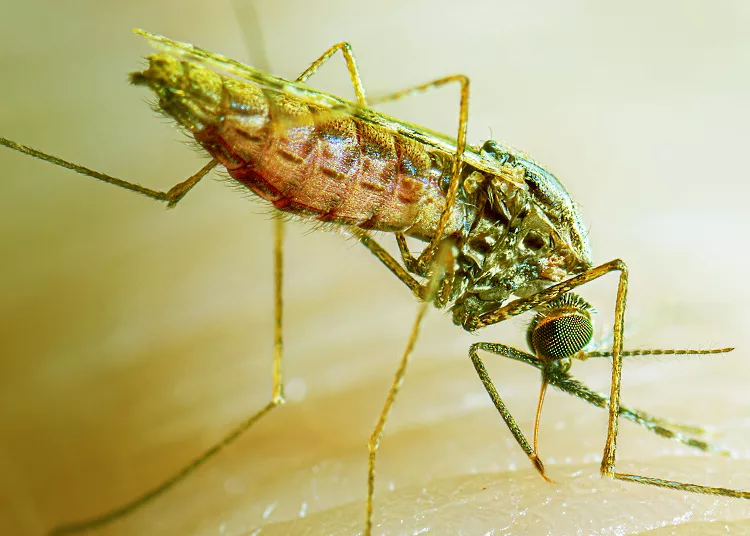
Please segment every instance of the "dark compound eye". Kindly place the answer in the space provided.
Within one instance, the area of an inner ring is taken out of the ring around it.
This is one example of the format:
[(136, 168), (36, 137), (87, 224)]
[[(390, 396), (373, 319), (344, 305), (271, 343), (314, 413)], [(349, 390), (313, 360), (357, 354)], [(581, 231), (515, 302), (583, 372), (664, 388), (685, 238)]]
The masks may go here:
[(549, 318), (539, 323), (532, 333), (532, 341), (533, 347), (538, 356), (552, 360), (556, 360), (571, 356), (581, 350), (590, 342), (593, 335), (593, 327), (590, 319), (578, 314), (568, 314), (555, 318)]
[(572, 294), (566, 294), (541, 309), (529, 327), (527, 335), (528, 342), (532, 350), (539, 358), (554, 361), (572, 356), (585, 347), (591, 340), (593, 336), (593, 326), (590, 312), (591, 306), (581, 298)]

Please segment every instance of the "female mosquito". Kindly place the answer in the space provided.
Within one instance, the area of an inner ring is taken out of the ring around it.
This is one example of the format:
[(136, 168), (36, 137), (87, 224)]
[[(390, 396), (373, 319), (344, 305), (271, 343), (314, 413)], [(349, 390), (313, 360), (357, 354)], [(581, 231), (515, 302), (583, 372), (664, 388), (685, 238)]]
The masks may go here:
[[(212, 159), (197, 173), (166, 191), (158, 191), (107, 175), (0, 137), (3, 146), (174, 206), (212, 169), (222, 165), (232, 178), (284, 214), (342, 229), (357, 237), (421, 302), (411, 333), (369, 444), (365, 535), (372, 532), (376, 454), (386, 421), (404, 377), (428, 305), (450, 309), (454, 323), (472, 332), (534, 309), (537, 313), (528, 330), (529, 354), (497, 343), (473, 343), (468, 353), (486, 390), (512, 434), (542, 478), (548, 478), (538, 450), (538, 424), (546, 389), (549, 384), (609, 411), (608, 429), (601, 465), (602, 476), (685, 491), (749, 499), (749, 492), (615, 472), (618, 419), (620, 415), (657, 434), (705, 451), (722, 451), (689, 434), (700, 432), (620, 405), (622, 357), (633, 355), (721, 353), (732, 349), (623, 351), (623, 334), (628, 275), (626, 264), (619, 258), (594, 267), (580, 211), (562, 185), (549, 171), (523, 153), (489, 140), (480, 146), (467, 146), (469, 80), (463, 75), (449, 76), (375, 100), (367, 99), (350, 45), (342, 42), (331, 47), (294, 81), (283, 80), (203, 49), (137, 30), (157, 48), (146, 70), (131, 74), (131, 83), (147, 87), (157, 95), (159, 110), (175, 120)], [(86, 530), (121, 518), (174, 486), (285, 400), (282, 376), (282, 218), (275, 219), (275, 330), (273, 392), (270, 402), (173, 477), (126, 504), (91, 519), (58, 527), (54, 535)], [(532, 442), (528, 441), (501, 399), (477, 351), (481, 350), (526, 363), (541, 370), (542, 381)], [(450, 84), (460, 85), (459, 125), (456, 140), (372, 110), (372, 105), (413, 95)], [(610, 272), (619, 272), (612, 349), (608, 352), (585, 352), (593, 333), (589, 303), (571, 291)], [(344, 57), (356, 97), (355, 103), (307, 87), (304, 83), (339, 50)], [(608, 398), (587, 388), (568, 374), (573, 359), (612, 358), (611, 389)], [(373, 238), (372, 230), (394, 234), (400, 253), (400, 263)], [(409, 251), (407, 236), (427, 243), (416, 257)]]

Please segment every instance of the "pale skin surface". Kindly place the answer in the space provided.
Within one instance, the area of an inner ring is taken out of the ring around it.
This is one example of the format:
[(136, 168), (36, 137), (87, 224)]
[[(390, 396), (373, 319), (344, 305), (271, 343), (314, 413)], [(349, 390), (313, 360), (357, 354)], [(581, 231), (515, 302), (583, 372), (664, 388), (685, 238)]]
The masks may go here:
[[(648, 3), (628, 3), (627, 11), (608, 13), (587, 5), (554, 9), (552, 1), (523, 8), (503, 6), (462, 18), (452, 3), (420, 2), (369, 6), (320, 4), (330, 19), (310, 26), (311, 15), (292, 0), (259, 12), (275, 74), (294, 77), (328, 46), (345, 38), (352, 42), (367, 90), (374, 95), (460, 71), (473, 81), (469, 142), (493, 136), (524, 149), (555, 172), (583, 207), (596, 262), (622, 257), (631, 269), (626, 348), (737, 346), (730, 356), (625, 360), (623, 402), (679, 421), (714, 426), (716, 440), (733, 448), (738, 459), (695, 457), (685, 448), (622, 424), (617, 470), (721, 486), (750, 489), (748, 363), (747, 211), (748, 40), (743, 30), (750, 15), (737, 6), (653, 10)], [(269, 399), (271, 354), (271, 225), (265, 209), (213, 180), (200, 185), (175, 210), (1, 149), (2, 332), (0, 336), (0, 533), (32, 535), (126, 501), (171, 474)], [(287, 404), (171, 493), (101, 534), (356, 534), (363, 525), (367, 441), (417, 308), (408, 291), (361, 246), (293, 224), (287, 238)], [(576, 533), (677, 534), (736, 533), (750, 531), (750, 502), (696, 496), (599, 479), (606, 414), (556, 392), (549, 393), (542, 423), (541, 454), (555, 485), (546, 484), (534, 471), (492, 408), (465, 354), (471, 341), (498, 341), (523, 348), (523, 320), (468, 336), (438, 312), (431, 312), (381, 447), (376, 485), (376, 534), (412, 534), (429, 527), (432, 534)], [(31, 2), (4, 8), (1, 30), (0, 134), (152, 188), (168, 188), (206, 163), (177, 141), (184, 139), (142, 104), (147, 93), (123, 82), (149, 48), (129, 30), (137, 26), (247, 60), (238, 24), (229, 6), (208, 13), (185, 2), (179, 12), (135, 1), (112, 11), (92, 1), (69, 6)], [(489, 370), (522, 428), (529, 433), (539, 381), (535, 370), (487, 356)], [(387, 108), (390, 113), (452, 133), (458, 99), (448, 91)], [(614, 299), (614, 277), (583, 289), (606, 333)], [(339, 59), (309, 84), (349, 95), (345, 71)], [(597, 390), (607, 390), (607, 362), (574, 364), (574, 372)]]

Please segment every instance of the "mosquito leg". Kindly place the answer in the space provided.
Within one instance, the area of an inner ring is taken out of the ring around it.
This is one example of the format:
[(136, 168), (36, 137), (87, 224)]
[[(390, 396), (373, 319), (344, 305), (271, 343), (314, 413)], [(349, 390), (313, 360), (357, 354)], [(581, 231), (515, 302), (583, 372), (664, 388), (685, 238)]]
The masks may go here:
[(445, 267), (453, 263), (453, 259), (456, 255), (454, 240), (449, 238), (445, 240), (439, 249), (434, 261), (433, 273), (427, 286), (424, 299), (420, 304), (404, 351), (401, 358), (375, 428), (368, 443), (368, 471), (365, 527), (364, 536), (370, 536), (372, 532), (373, 498), (374, 492), (376, 456), (389, 413), (403, 383), (409, 361), (418, 337), (422, 321), (435, 294), (439, 292)]
[[(731, 352), (735, 348), (719, 348), (717, 349), (703, 349), (699, 350), (691, 349), (643, 349), (621, 352), (622, 357), (638, 356), (689, 355), (702, 355), (721, 354)], [(710, 432), (702, 427), (694, 425), (689, 425), (682, 423), (678, 423), (670, 419), (662, 418), (653, 418), (661, 425), (665, 427), (680, 430), (683, 432), (695, 435), (706, 435)], [(591, 358), (610, 358), (613, 353), (604, 351), (593, 351), (585, 353), (577, 359), (585, 360)]]
[(346, 42), (342, 42), (334, 45), (329, 48), (304, 71), (296, 80), (296, 82), (304, 82), (311, 76), (327, 61), (338, 51), (340, 50), (343, 54), (357, 100), (357, 103), (362, 106), (367, 106), (367, 102), (366, 95), (350, 44)]
[(389, 253), (376, 241), (372, 237), (368, 232), (353, 228), (352, 232), (358, 237), (360, 242), (368, 249), (397, 277), (410, 289), (415, 296), (421, 300), (425, 298), (427, 290), (427, 285), (422, 285), (402, 267), (390, 253)]
[[(639, 475), (613, 472), (613, 477), (620, 480), (650, 485), (682, 491), (712, 495), (724, 496), (736, 498), (750, 499), (750, 491), (745, 491), (727, 488), (706, 486), (690, 483), (667, 480)], [(732, 348), (725, 348), (713, 350), (650, 350), (627, 352), (633, 355), (667, 355), (684, 353), (689, 354), (703, 354), (724, 353), (732, 350)], [(665, 419), (659, 419), (655, 426), (671, 433), (665, 425)], [(688, 445), (703, 448), (699, 445), (707, 445), (707, 443), (697, 440), (693, 440), (695, 444), (688, 443)], [(720, 451), (723, 455), (729, 453)]]
[[(654, 416), (646, 412), (621, 405), (619, 415), (662, 437), (680, 442), (690, 447), (717, 454), (726, 455), (727, 451), (719, 447), (680, 432), (690, 433), (690, 430), (701, 430), (694, 427), (688, 430), (680, 430), (678, 426), (670, 426), (667, 419)], [(607, 408), (609, 404), (609, 398), (602, 394), (592, 390), (577, 380), (568, 372), (557, 369), (548, 369), (547, 374), (550, 385), (567, 393), (577, 397), (599, 408)], [(542, 371), (544, 370), (544, 363), (533, 355), (502, 344), (482, 342), (473, 344), (469, 352), (480, 350), (528, 364)]]
[[(420, 283), (413, 277), (383, 248), (373, 239), (369, 233), (359, 230), (353, 232), (359, 237), (362, 244), (366, 247), (395, 275), (408, 287), (416, 297), (422, 300), (427, 299), (427, 286)], [(433, 303), (437, 308), (442, 308), (449, 302), (455, 278), (455, 266), (451, 264), (444, 267), (445, 272), (442, 278), (440, 287), (433, 297)], [(402, 257), (406, 262), (406, 257)]]
[(284, 250), (283, 246), (284, 230), (284, 220), (278, 216), (274, 221), (274, 336), (273, 373), (273, 384), (271, 405), (276, 406), (285, 402), (282, 371), (283, 344), (283, 264)]
[[(730, 455), (727, 451), (704, 441), (684, 435), (664, 425), (665, 420), (653, 417), (644, 412), (620, 406), (619, 414), (663, 437), (677, 440), (688, 446), (709, 452), (713, 452), (723, 455)], [(613, 472), (614, 479), (650, 485), (682, 491), (735, 498), (750, 499), (750, 491), (744, 491), (735, 489), (700, 485), (691, 483), (674, 481), (639, 475)], [(580, 384), (573, 387), (580, 393), (585, 392), (585, 388)], [(608, 403), (607, 398), (599, 396), (604, 399), (605, 408)], [(575, 396), (582, 396), (574, 391)]]
[[(735, 349), (732, 347), (726, 347), (728, 348), (706, 349), (644, 349), (625, 351), (620, 353), (621, 357), (642, 356), (686, 355), (705, 355), (729, 353)], [(593, 351), (591, 352), (586, 352), (579, 358), (583, 360), (591, 358), (608, 358), (612, 357), (612, 352), (604, 351)]]
[(251, 427), (274, 408), (284, 403), (284, 396), (282, 376), (283, 340), (283, 303), (282, 294), (283, 272), (283, 229), (281, 218), (275, 220), (274, 249), (274, 335), (273, 380), (271, 400), (261, 409), (238, 425), (219, 441), (168, 479), (130, 501), (101, 515), (81, 521), (59, 526), (50, 531), (50, 536), (56, 536), (84, 532), (113, 522), (130, 514), (146, 504), (167, 492), (241, 436)]
[(424, 277), (427, 275), (421, 271), (419, 266), (418, 259), (413, 256), (410, 251), (404, 233), (395, 233), (400, 255), (407, 270), (420, 276)]
[[(499, 395), (476, 349), (485, 349), (484, 345), (489, 343), (477, 343), (471, 345), (469, 349), (469, 355), (480, 379), (488, 393), (493, 403), (519, 445), (529, 458), (532, 464), (545, 480), (551, 481), (546, 474), (544, 466), (534, 449), (529, 443)], [(527, 356), (535, 361), (537, 360), (532, 356)]]
[(184, 181), (177, 184), (165, 192), (149, 189), (138, 184), (126, 181), (73, 163), (55, 156), (43, 152), (28, 146), (22, 145), (5, 138), (0, 137), (0, 144), (9, 148), (56, 165), (119, 187), (142, 194), (158, 201), (166, 202), (169, 208), (174, 207), (206, 174), (218, 164), (217, 160), (212, 160), (199, 171)]
[(442, 240), (444, 231), (451, 216), (452, 211), (455, 204), (460, 184), (460, 177), (464, 152), (466, 147), (466, 139), (468, 119), (469, 89), (469, 78), (459, 74), (444, 77), (430, 82), (409, 88), (372, 100), (369, 104), (374, 105), (396, 100), (442, 87), (456, 82), (460, 87), (459, 121), (457, 134), (456, 151), (452, 164), (450, 184), (446, 196), (446, 205), (439, 221), (435, 234), (419, 256), (417, 266), (411, 271), (420, 275), (424, 274), (432, 264), (432, 260), (438, 246)]
[(705, 486), (689, 483), (668, 480), (631, 474), (621, 473), (614, 473), (614, 478), (620, 480), (651, 485), (659, 487), (702, 494), (711, 495), (724, 496), (733, 498), (750, 499), (750, 492), (727, 488)]
[[(618, 411), (619, 415), (662, 437), (678, 441), (690, 447), (705, 451), (724, 455), (728, 454), (724, 449), (682, 433), (665, 424), (666, 420), (639, 410), (620, 405)], [(623, 480), (690, 492), (739, 498), (750, 499), (750, 492), (738, 490), (705, 486), (621, 473), (614, 473), (614, 478)], [(588, 388), (565, 371), (558, 369), (547, 369), (549, 383), (555, 387), (600, 408), (610, 408), (609, 398)], [(501, 344), (489, 343), (475, 343), (470, 350), (470, 354), (478, 349), (528, 364), (542, 370), (546, 367), (540, 360), (529, 354)], [(527, 453), (526, 447), (522, 446)]]

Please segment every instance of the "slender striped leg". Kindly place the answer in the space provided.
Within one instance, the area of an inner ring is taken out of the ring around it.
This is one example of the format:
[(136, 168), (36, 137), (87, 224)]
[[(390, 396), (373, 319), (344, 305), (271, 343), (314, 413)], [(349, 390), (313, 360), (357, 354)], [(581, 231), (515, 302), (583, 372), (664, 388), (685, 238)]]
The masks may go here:
[(171, 477), (132, 500), (103, 514), (81, 521), (59, 526), (50, 531), (50, 536), (55, 536), (83, 532), (114, 522), (132, 513), (141, 507), (167, 492), (240, 437), (251, 427), (274, 408), (284, 402), (281, 362), (283, 354), (283, 312), (282, 289), (283, 235), (282, 219), (276, 219), (274, 246), (274, 293), (275, 297), (274, 330), (273, 385), (271, 400), (268, 404), (238, 425), (215, 444)]
[(417, 298), (421, 299), (425, 298), (427, 286), (421, 284), (413, 277), (384, 249), (373, 239), (369, 233), (359, 230), (354, 231), (362, 244), (366, 247), (397, 277), (408, 287)]
[(396, 233), (397, 244), (399, 249), (399, 252), (405, 267), (409, 271), (423, 276), (424, 274), (420, 273), (418, 261), (410, 251), (404, 233)]
[(470, 316), (462, 319), (463, 327), (471, 331), (497, 323), (549, 302), (556, 297), (572, 290), (577, 287), (614, 271), (620, 272), (615, 309), (615, 317), (613, 334), (611, 390), (607, 407), (609, 416), (607, 434), (600, 471), (602, 476), (667, 488), (698, 493), (750, 499), (750, 492), (724, 488), (712, 487), (615, 472), (615, 460), (618, 425), (618, 418), (621, 412), (620, 397), (623, 348), (624, 313), (625, 312), (628, 276), (627, 268), (623, 261), (615, 259), (555, 285), (528, 297), (515, 300), (495, 310), (476, 317)]
[[(539, 464), (534, 451), (498, 396), (497, 391), (485, 368), (482, 360), (478, 353), (479, 350), (531, 365), (545, 373), (550, 385), (600, 408), (608, 408), (609, 398), (594, 391), (572, 377), (568, 370), (560, 367), (550, 366), (531, 354), (497, 343), (480, 342), (470, 345), (469, 355), (490, 397), (521, 447), (527, 454), (535, 467), (539, 470)], [(678, 441), (692, 448), (721, 455), (729, 455), (726, 450), (695, 437), (705, 432), (700, 427), (680, 425), (640, 410), (621, 405), (619, 415), (652, 432), (661, 437)], [(674, 355), (714, 354), (727, 352), (732, 349), (724, 348), (714, 350), (694, 351), (690, 350), (644, 351), (623, 352), (623, 356), (632, 355), (663, 355), (667, 353)]]
[[(516, 441), (529, 458), (532, 464), (543, 477), (549, 481), (544, 466), (535, 449), (528, 441), (505, 404), (500, 397), (476, 349), (488, 350), (485, 346), (490, 343), (477, 343), (470, 346), (469, 355), (480, 379), (488, 393), (494, 405), (508, 427)], [(512, 358), (515, 350), (508, 347), (511, 352), (506, 353), (502, 351), (507, 348), (497, 344), (498, 349), (497, 354)], [(532, 365), (537, 366), (535, 357), (526, 355), (533, 360)], [(538, 367), (541, 371), (543, 367)]]
[[(660, 430), (670, 430), (694, 436), (704, 436), (710, 434), (705, 428), (690, 424), (679, 423), (667, 418), (661, 418), (650, 416), (647, 420), (653, 427), (652, 431), (667, 438), (676, 438), (668, 433), (661, 433)], [(693, 349), (642, 349), (622, 352), (620, 357), (645, 356), (684, 355), (703, 355), (722, 354), (731, 352), (735, 348), (725, 348), (697, 350)], [(593, 358), (612, 358), (612, 353), (608, 351), (590, 351), (575, 357), (580, 360), (585, 360)], [(729, 451), (716, 447), (703, 448), (707, 443), (699, 444), (685, 443), (689, 446), (724, 455), (729, 455)], [(560, 388), (572, 394), (585, 398), (562, 387)], [(630, 411), (637, 413), (647, 414), (634, 410)]]
[(453, 238), (448, 238), (443, 241), (434, 260), (432, 274), (428, 283), (424, 299), (419, 305), (408, 341), (398, 366), (375, 428), (372, 433), (368, 446), (369, 455), (368, 460), (367, 496), (366, 503), (365, 536), (371, 536), (373, 524), (373, 498), (374, 494), (376, 457), (388, 416), (403, 383), (409, 361), (418, 337), (422, 321), (432, 300), (442, 287), (442, 279), (448, 266), (452, 266), (453, 260), (457, 254)]
[(91, 177), (109, 184), (144, 195), (158, 201), (162, 201), (167, 203), (168, 208), (172, 208), (212, 169), (219, 163), (215, 158), (195, 174), (166, 191), (153, 190), (135, 183), (123, 180), (79, 165), (28, 146), (22, 145), (0, 136), (0, 145), (48, 162), (55, 165), (72, 170), (82, 175)]

